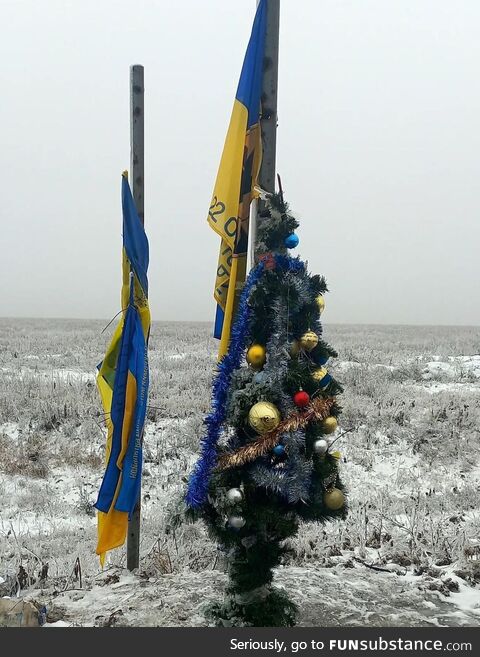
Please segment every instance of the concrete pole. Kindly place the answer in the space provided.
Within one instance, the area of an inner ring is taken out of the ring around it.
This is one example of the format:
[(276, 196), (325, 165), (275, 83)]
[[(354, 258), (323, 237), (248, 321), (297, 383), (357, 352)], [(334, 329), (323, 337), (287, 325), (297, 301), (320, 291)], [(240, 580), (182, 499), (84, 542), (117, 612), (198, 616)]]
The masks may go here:
[[(278, 69), (280, 0), (267, 0), (267, 18), (264, 63), (261, 100), (262, 106), (262, 114), (260, 122), (262, 138), (263, 156), (258, 181), (259, 187), (268, 192), (275, 192), (276, 152), (277, 115)], [(265, 208), (265, 203), (260, 199), (253, 206), (251, 226), (251, 265), (255, 265), (255, 247), (257, 240), (257, 223), (262, 220), (259, 216)]]
[[(131, 154), (130, 173), (131, 177), (132, 193), (139, 217), (144, 225), (144, 67), (140, 65), (132, 65), (130, 69), (130, 136)], [(140, 538), (141, 492), (128, 526), (127, 541), (127, 568), (131, 571), (139, 567)]]

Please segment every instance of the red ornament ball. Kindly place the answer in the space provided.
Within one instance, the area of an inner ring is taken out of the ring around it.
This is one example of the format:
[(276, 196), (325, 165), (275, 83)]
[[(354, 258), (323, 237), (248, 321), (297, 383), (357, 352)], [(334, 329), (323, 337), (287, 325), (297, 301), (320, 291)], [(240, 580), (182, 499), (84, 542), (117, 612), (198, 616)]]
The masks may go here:
[(294, 394), (293, 400), (296, 406), (302, 408), (306, 406), (310, 403), (310, 398), (309, 394), (304, 391), (299, 391)]

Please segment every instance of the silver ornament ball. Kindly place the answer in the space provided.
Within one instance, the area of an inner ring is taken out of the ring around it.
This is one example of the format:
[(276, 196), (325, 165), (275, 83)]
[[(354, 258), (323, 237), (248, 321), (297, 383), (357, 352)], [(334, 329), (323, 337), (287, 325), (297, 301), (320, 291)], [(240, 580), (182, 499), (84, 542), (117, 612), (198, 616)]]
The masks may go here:
[(326, 453), (328, 449), (328, 445), (327, 441), (323, 439), (320, 439), (315, 441), (313, 445), (313, 449), (316, 454), (322, 455)]
[(243, 498), (243, 494), (239, 488), (232, 488), (227, 491), (226, 497), (227, 495), (227, 500), (232, 504), (237, 504), (241, 502)]
[(245, 519), (241, 516), (230, 516), (228, 520), (229, 525), (233, 528), (237, 529), (241, 529), (246, 523)]

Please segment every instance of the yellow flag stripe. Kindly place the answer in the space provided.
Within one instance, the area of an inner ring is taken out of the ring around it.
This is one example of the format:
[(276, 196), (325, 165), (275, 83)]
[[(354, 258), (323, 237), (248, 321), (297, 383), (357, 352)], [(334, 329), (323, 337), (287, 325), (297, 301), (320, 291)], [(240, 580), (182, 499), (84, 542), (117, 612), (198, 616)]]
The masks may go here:
[(220, 235), (233, 250), (235, 242), (243, 158), (247, 128), (248, 114), (247, 108), (237, 100), (235, 100), (228, 130), (215, 184), (212, 200), (208, 216), (208, 222), (212, 229)]
[(127, 377), (127, 381), (125, 397), (125, 406), (121, 440), (121, 449), (117, 461), (117, 466), (121, 469), (122, 465), (128, 446), (128, 440), (131, 432), (134, 419), (134, 414), (137, 390), (137, 383), (135, 378), (129, 370)]

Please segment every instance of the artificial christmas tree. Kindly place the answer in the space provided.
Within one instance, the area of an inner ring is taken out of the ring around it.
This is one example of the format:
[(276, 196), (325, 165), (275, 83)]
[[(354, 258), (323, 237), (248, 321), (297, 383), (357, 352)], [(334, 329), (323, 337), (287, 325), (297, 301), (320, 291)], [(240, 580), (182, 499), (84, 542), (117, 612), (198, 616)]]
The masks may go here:
[(278, 565), (286, 551), (285, 541), (296, 534), (301, 520), (323, 521), (346, 515), (345, 495), (338, 471), (339, 453), (330, 449), (340, 410), (336, 396), (342, 389), (328, 372), (327, 361), (338, 354), (321, 337), (320, 315), (324, 308), (325, 278), (309, 275), (303, 261), (288, 254), (299, 242), (294, 230), (299, 226), (280, 193), (267, 196), (267, 210), (258, 225), (256, 257), (258, 263), (250, 272), (239, 301), (227, 355), (220, 361), (213, 385), (212, 410), (206, 419), (207, 433), (202, 442), (202, 454), (190, 478), (187, 500), (191, 515), (204, 519), (212, 536), (225, 551), (230, 579), (226, 602), (214, 611), (219, 622), (258, 626), (286, 626), (295, 623), (295, 607), (286, 594), (272, 587), (273, 568)]

